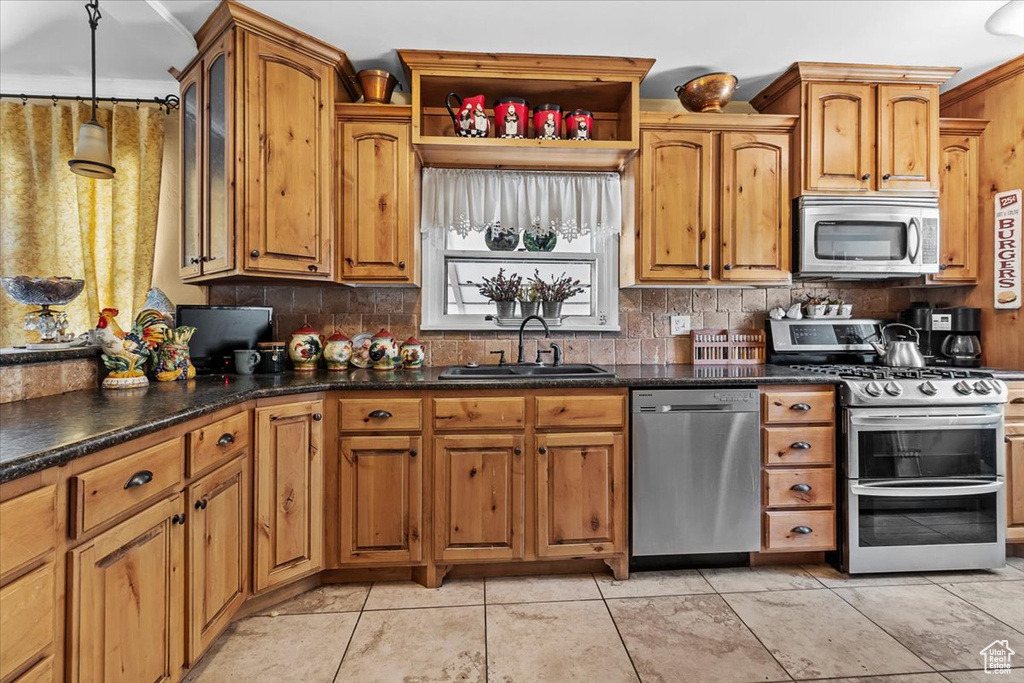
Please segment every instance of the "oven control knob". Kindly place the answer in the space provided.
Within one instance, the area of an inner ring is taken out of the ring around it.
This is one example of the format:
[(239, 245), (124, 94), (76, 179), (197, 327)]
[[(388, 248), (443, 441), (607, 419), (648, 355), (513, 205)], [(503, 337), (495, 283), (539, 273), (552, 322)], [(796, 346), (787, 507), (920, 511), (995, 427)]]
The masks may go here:
[(882, 389), (881, 385), (874, 381), (870, 381), (864, 388), (867, 393), (872, 396), (876, 397), (881, 396), (883, 390)]
[(938, 393), (938, 389), (933, 383), (929, 381), (925, 381), (918, 386), (921, 392), (932, 397)]
[(991, 393), (992, 387), (986, 380), (980, 380), (974, 384), (974, 391), (979, 394), (984, 395)]
[(884, 388), (886, 392), (890, 395), (895, 397), (900, 396), (903, 392), (902, 386), (895, 382), (890, 381), (886, 384)]
[(960, 394), (965, 395), (971, 394), (974, 390), (972, 386), (965, 381), (961, 380), (954, 385), (954, 389)]

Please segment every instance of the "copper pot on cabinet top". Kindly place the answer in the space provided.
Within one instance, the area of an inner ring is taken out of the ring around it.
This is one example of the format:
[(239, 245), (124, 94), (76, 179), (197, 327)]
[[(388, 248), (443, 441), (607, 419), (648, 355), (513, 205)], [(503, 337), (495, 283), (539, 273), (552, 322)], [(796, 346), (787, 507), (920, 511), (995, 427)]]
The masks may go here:
[(693, 79), (675, 89), (681, 103), (688, 111), (702, 113), (719, 113), (731, 100), (739, 81), (734, 75), (726, 73), (711, 73)]
[(364, 103), (390, 104), (395, 87), (400, 85), (395, 77), (387, 71), (372, 69), (366, 69), (358, 72), (357, 76), (364, 95)]

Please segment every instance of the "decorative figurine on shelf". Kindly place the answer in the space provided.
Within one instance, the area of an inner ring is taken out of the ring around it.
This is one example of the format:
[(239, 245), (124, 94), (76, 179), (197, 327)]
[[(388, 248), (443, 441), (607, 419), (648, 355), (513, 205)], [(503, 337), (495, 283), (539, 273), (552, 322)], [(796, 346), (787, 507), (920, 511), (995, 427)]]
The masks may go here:
[(298, 372), (314, 372), (322, 355), (323, 349), (322, 335), (307, 323), (292, 333), (288, 348), (289, 356), (293, 363), (294, 370)]
[(414, 369), (423, 367), (425, 356), (423, 346), (415, 337), (409, 337), (403, 344), (400, 351), (403, 366), (407, 369)]
[(386, 329), (382, 329), (372, 337), (369, 352), (369, 358), (373, 362), (373, 370), (395, 370), (399, 365), (399, 346), (393, 335)]
[(348, 369), (350, 360), (353, 353), (353, 344), (351, 340), (338, 329), (327, 340), (324, 349), (324, 356), (329, 371), (343, 371)]
[(118, 324), (116, 320), (119, 310), (112, 308), (103, 308), (100, 314), (95, 333), (96, 340), (103, 350), (102, 360), (110, 372), (101, 385), (109, 389), (123, 389), (145, 386), (149, 384), (144, 371), (144, 364), (155, 348), (164, 342), (168, 331), (168, 327), (161, 312), (151, 309), (145, 309), (139, 312), (130, 330), (126, 332)]
[(165, 340), (155, 350), (153, 356), (153, 376), (158, 381), (172, 381), (193, 379), (197, 372), (190, 359), (189, 341), (198, 328), (187, 326), (180, 326), (168, 331)]

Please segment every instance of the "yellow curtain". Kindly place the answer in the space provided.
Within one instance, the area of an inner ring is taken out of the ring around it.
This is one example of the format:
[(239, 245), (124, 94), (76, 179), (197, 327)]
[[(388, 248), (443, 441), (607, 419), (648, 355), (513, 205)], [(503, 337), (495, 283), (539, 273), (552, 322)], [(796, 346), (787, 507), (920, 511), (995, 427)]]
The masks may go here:
[[(144, 299), (152, 277), (160, 187), (165, 113), (161, 108), (123, 105), (97, 111), (99, 122), (107, 129), (116, 173), (113, 180), (93, 180), (72, 174), (66, 162), (72, 158), (80, 124), (90, 117), (89, 107), (79, 103), (70, 106), (0, 101), (0, 271), (3, 275), (64, 276), (86, 280), (83, 293), (66, 308), (71, 330), (78, 334), (94, 326), (101, 307), (120, 308), (119, 322), (126, 328)], [(23, 330), (24, 316), (32, 308), (15, 303), (5, 292), (0, 294), (0, 346), (10, 347), (39, 339), (36, 333)]]

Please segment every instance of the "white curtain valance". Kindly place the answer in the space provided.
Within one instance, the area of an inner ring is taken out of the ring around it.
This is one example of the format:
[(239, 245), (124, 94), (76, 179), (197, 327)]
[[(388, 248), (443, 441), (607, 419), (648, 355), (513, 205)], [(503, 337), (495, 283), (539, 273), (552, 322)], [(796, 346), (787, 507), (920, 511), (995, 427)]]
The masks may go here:
[(621, 230), (621, 182), (617, 173), (568, 173), (424, 168), (422, 174), (422, 232), (435, 230), (452, 231), (462, 236), (496, 227), (542, 235), (553, 232), (569, 240), (588, 234), (619, 234)]

